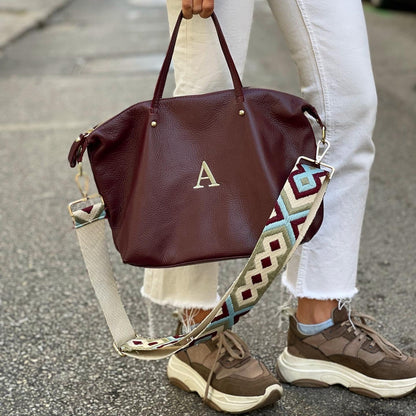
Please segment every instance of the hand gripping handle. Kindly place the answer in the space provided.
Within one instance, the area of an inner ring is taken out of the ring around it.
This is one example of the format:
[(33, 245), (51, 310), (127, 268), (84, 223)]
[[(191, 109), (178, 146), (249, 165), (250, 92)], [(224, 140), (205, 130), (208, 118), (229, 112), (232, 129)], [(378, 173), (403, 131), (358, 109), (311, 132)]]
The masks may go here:
[[(181, 11), (173, 31), (168, 49), (157, 81), (151, 106), (151, 112), (156, 113), (158, 109), (160, 100), (161, 100), (164, 89), (176, 42), (183, 16)], [(226, 42), (218, 20), (214, 12), (211, 16), (213, 21), (218, 37), (222, 51), (225, 57), (231, 76), (237, 101), (242, 102), (244, 99), (242, 83), (235, 65)]]

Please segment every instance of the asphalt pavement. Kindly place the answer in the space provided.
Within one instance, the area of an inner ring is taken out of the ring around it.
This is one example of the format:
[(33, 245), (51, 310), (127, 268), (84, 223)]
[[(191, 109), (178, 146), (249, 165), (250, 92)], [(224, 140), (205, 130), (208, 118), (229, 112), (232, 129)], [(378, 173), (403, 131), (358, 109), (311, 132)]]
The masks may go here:
[(45, 24), (48, 18), (62, 8), (69, 4), (71, 0), (0, 0), (0, 49), (7, 46), (10, 43), (34, 28), (41, 27)]
[[(164, 0), (72, 0), (64, 3), (57, 0), (43, 15), (42, 24), (33, 19), (31, 24), (17, 33), (15, 25), (9, 25), (7, 41), (0, 44), (0, 416), (65, 415), (123, 416), (140, 415), (213, 415), (218, 413), (204, 406), (196, 394), (188, 394), (169, 385), (165, 373), (166, 361), (146, 362), (120, 357), (111, 349), (111, 338), (87, 277), (66, 205), (79, 196), (66, 156), (72, 142), (79, 133), (134, 103), (151, 98), (168, 39)], [(377, 318), (375, 328), (405, 351), (416, 355), (415, 311), (416, 239), (414, 215), (416, 211), (416, 70), (416, 14), (399, 11), (381, 11), (365, 6), (379, 100), (379, 114), (374, 136), (377, 150), (363, 232), (358, 280), (360, 292), (354, 300), (354, 307)], [(317, 416), (416, 416), (416, 394), (397, 400), (375, 400), (356, 395), (338, 386), (320, 390), (285, 386), (284, 398), (274, 406), (253, 412), (252, 415)], [(248, 85), (278, 89), (297, 94), (299, 89), (296, 70), (265, 1), (257, 1), (244, 83)], [(284, 346), (286, 323), (278, 329), (276, 312), (282, 301), (280, 285), (276, 282), (260, 303), (236, 328), (266, 365), (273, 371), (277, 356)], [(139, 296), (143, 270), (123, 265), (112, 246), (111, 255), (125, 305), (138, 333), (148, 333), (148, 309)], [(170, 309), (152, 306), (152, 314), (158, 334), (165, 335), (174, 332), (175, 324)], [(232, 261), (222, 265), (221, 272), (222, 291), (231, 282), (242, 267), (243, 261)], [(18, 11), (18, 1), (0, 0), (0, 23), (13, 5)], [(40, 11), (41, 0), (24, 3), (33, 10)], [(168, 82), (166, 96), (173, 91), (172, 75)]]

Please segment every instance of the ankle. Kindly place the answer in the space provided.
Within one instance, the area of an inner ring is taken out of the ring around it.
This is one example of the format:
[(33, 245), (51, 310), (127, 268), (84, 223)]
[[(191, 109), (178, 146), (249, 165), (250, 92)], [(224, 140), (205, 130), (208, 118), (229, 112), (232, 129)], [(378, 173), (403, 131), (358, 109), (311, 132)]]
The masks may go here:
[(183, 310), (183, 318), (184, 320), (192, 325), (201, 323), (212, 310), (213, 309), (204, 310), (206, 309), (192, 308), (187, 308)]
[(332, 300), (322, 300), (306, 298), (298, 298), (298, 306), (296, 314), (297, 321), (301, 323), (310, 325), (317, 324), (324, 322), (332, 318), (332, 312), (337, 305), (338, 305), (338, 301), (334, 299)]

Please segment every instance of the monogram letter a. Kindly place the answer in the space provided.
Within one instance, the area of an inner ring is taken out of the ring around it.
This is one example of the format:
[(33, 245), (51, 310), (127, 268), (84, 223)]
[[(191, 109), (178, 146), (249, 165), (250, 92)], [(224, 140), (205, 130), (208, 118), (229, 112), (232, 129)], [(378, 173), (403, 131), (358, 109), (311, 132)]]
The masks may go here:
[[(204, 160), (202, 164), (197, 183), (198, 184), (192, 188), (196, 189), (200, 189), (205, 187), (204, 186), (200, 184), (202, 179), (203, 180), (208, 179), (211, 183), (207, 186), (211, 187), (220, 186), (216, 181), (208, 165)], [(205, 172), (207, 176), (203, 176), (204, 171)]]

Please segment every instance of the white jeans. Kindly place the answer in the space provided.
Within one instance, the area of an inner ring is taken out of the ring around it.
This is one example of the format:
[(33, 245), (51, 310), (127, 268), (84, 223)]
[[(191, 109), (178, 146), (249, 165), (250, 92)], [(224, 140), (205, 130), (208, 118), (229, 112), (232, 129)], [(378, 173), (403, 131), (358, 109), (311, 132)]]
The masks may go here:
[[(321, 228), (313, 240), (302, 245), (294, 255), (283, 278), (283, 283), (294, 296), (318, 299), (349, 299), (357, 292), (356, 279), (360, 236), (368, 188), (370, 170), (374, 156), (372, 136), (376, 113), (377, 100), (369, 52), (367, 35), (361, 0), (267, 0), (279, 26), (285, 37), (299, 72), (302, 96), (317, 108), (327, 127), (327, 137), (332, 145), (324, 161), (334, 166), (336, 171), (324, 200), (325, 216)], [(197, 94), (232, 87), (230, 76), (218, 44), (212, 21), (195, 16), (181, 27), (174, 58), (176, 87), (175, 95)], [(142, 294), (156, 303), (185, 307), (211, 308), (217, 302), (218, 263), (209, 263), (166, 269), (146, 269)], [(253, 0), (216, 0), (215, 9), (237, 67), (242, 76), (247, 50), (253, 10)], [(171, 31), (180, 10), (181, 0), (167, 0), (169, 20)]]

